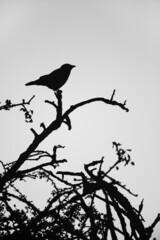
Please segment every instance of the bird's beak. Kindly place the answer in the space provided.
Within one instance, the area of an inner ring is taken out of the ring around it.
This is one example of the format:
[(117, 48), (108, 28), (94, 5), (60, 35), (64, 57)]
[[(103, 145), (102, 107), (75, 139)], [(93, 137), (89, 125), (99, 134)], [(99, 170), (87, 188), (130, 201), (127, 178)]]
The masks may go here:
[(74, 65), (72, 65), (72, 68), (77, 67)]

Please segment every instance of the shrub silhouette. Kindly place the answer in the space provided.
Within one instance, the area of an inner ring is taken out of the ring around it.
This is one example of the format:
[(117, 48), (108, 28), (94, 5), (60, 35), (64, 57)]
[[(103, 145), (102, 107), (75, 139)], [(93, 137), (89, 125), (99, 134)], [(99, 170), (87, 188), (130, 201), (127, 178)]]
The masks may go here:
[[(113, 147), (117, 156), (117, 160), (108, 169), (104, 169), (103, 164), (103, 157), (99, 160), (84, 165), (84, 171), (79, 172), (67, 171), (58, 171), (59, 166), (68, 160), (64, 159), (58, 160), (57, 154), (59, 148), (64, 148), (61, 145), (53, 146), (52, 154), (47, 151), (38, 149), (40, 143), (44, 141), (49, 135), (58, 129), (65, 123), (70, 131), (72, 128), (70, 114), (78, 108), (90, 103), (99, 102), (118, 107), (127, 112), (129, 111), (126, 105), (126, 101), (122, 103), (115, 101), (115, 89), (110, 99), (99, 97), (80, 102), (72, 106), (65, 111), (63, 110), (62, 91), (58, 90), (55, 94), (57, 102), (46, 100), (46, 103), (52, 105), (56, 112), (56, 117), (46, 128), (45, 123), (41, 123), (41, 134), (37, 133), (35, 129), (31, 128), (34, 138), (26, 150), (20, 154), (18, 159), (7, 164), (1, 161), (3, 172), (0, 177), (0, 235), (1, 239), (10, 239), (39, 240), (44, 239), (65, 240), (69, 239), (90, 240), (112, 239), (113, 240), (121, 239), (130, 240), (147, 240), (151, 239), (154, 228), (160, 219), (160, 215), (158, 215), (150, 226), (144, 227), (144, 220), (142, 216), (143, 201), (139, 204), (139, 209), (135, 209), (121, 191), (122, 190), (134, 196), (136, 196), (119, 181), (110, 176), (111, 171), (115, 169), (119, 169), (119, 165), (123, 163), (126, 168), (129, 164), (134, 165), (130, 157), (130, 149), (125, 150), (120, 143), (113, 142)], [(44, 179), (46, 184), (51, 183), (52, 189), (50, 197), (46, 202), (44, 209), (40, 210), (33, 202), (29, 201), (27, 196), (23, 195), (16, 185), (17, 181), (27, 180), (29, 178), (40, 180)], [(22, 100), (22, 103), (13, 104), (10, 100), (6, 100), (5, 104), (0, 106), (0, 110), (9, 110), (16, 107), (20, 107), (20, 110), (24, 112), (26, 122), (32, 122), (32, 118), (33, 110), (27, 110), (32, 101), (33, 97), (28, 101)], [(35, 166), (21, 170), (20, 168), (27, 162), (34, 160), (36, 160)], [(15, 201), (23, 203), (24, 207), (16, 205), (10, 204)], [(98, 208), (98, 201), (103, 205), (103, 211)], [(47, 157), (47, 159), (44, 164), (39, 161)]]

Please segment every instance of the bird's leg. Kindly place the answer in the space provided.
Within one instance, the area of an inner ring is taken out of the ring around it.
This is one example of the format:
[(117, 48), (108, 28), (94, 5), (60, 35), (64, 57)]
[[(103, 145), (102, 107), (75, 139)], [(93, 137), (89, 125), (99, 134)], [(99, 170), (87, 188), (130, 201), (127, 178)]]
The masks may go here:
[(58, 96), (62, 94), (62, 90), (56, 90), (58, 91), (54, 91), (56, 97), (58, 98)]

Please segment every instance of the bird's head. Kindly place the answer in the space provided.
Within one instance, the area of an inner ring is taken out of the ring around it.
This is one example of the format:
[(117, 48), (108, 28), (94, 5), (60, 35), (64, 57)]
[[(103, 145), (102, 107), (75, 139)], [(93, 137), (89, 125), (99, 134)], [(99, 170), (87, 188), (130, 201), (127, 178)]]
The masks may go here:
[(60, 67), (63, 69), (70, 70), (75, 67), (77, 66), (73, 65), (67, 63), (65, 64), (64, 64)]

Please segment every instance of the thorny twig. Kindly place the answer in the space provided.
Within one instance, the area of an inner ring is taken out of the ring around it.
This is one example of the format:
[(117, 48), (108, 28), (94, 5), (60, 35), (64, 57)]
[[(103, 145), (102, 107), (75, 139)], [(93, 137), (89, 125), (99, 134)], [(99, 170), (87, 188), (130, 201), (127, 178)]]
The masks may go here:
[(25, 105), (29, 105), (35, 96), (34, 94), (28, 101), (26, 101), (23, 99), (22, 98), (22, 103), (17, 103), (15, 104), (11, 102), (12, 101), (7, 99), (5, 103), (5, 104), (0, 106), (0, 110), (10, 110), (12, 108), (21, 106)]
[(21, 111), (23, 111), (25, 116), (25, 120), (28, 124), (29, 123), (33, 122), (32, 118), (33, 112), (33, 110), (28, 110), (26, 106), (27, 105), (29, 105), (35, 96), (34, 94), (28, 101), (24, 101), (26, 100), (24, 99), (23, 98), (21, 103), (17, 103), (15, 104), (11, 102), (12, 101), (7, 99), (5, 102), (5, 104), (0, 106), (0, 110), (10, 110), (12, 108), (17, 107), (21, 107), (20, 110)]

